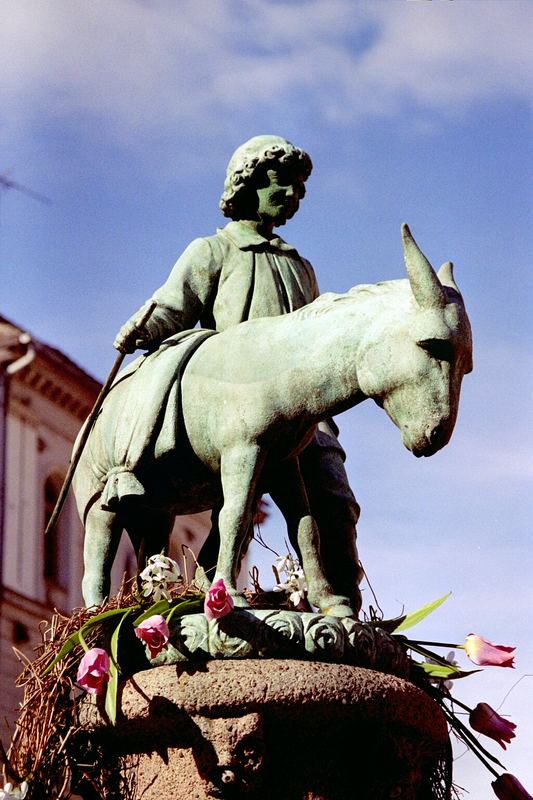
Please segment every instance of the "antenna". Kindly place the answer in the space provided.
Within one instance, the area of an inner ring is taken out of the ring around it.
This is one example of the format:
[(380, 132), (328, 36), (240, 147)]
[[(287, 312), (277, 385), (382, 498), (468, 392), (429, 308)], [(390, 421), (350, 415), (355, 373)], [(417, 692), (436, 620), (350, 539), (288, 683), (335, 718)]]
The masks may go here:
[(47, 197), (24, 186), (10, 179), (6, 172), (2, 175), (0, 175), (0, 190), (6, 190), (13, 189), (21, 192), (33, 198), (34, 199), (46, 204), (50, 204), (51, 200)]

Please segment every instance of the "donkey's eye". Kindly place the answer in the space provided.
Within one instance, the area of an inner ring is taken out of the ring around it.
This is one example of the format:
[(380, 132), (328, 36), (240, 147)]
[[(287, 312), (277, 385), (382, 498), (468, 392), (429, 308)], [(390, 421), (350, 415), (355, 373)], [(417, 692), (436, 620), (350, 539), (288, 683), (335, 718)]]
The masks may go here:
[(429, 339), (425, 340), (420, 340), (417, 344), (429, 354), (433, 358), (439, 361), (443, 361), (452, 362), (454, 358), (454, 349), (449, 340), (443, 339)]

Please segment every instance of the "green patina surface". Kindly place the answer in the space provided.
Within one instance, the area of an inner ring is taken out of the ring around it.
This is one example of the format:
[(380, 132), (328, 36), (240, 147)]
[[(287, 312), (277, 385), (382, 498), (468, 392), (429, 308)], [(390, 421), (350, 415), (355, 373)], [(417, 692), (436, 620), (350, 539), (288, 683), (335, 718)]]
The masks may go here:
[[(320, 295), (312, 266), (273, 231), (296, 213), (312, 166), (307, 154), (277, 136), (253, 138), (238, 149), (229, 164), (220, 208), (233, 220), (215, 235), (195, 240), (181, 256), (164, 285), (152, 295), (158, 305), (142, 331), (134, 327), (139, 311), (120, 329), (115, 346), (130, 351), (140, 346), (151, 351), (117, 380), (92, 431), (75, 479), (76, 497), (86, 530), (84, 596), (87, 605), (99, 602), (108, 592), (110, 569), (123, 528), (128, 531), (137, 550), (157, 552), (165, 547), (175, 515), (213, 508), (213, 530), (198, 560), (205, 571), (215, 566), (214, 579), (222, 578), (239, 604), (235, 581), (252, 532), (252, 515), (259, 496), (268, 490), (286, 519), (289, 539), (301, 557), (311, 600), (324, 613), (341, 617), (358, 613), (360, 570), (355, 542), (355, 526), (359, 511), (344, 470), (344, 457), (332, 416), (370, 397), (379, 403), (400, 429), (404, 444), (416, 455), (431, 455), (448, 442), (455, 422), (462, 376), (471, 369), (471, 333), (463, 303), (448, 262), (436, 274), (404, 226), (402, 237), (408, 280), (358, 287), (343, 295)], [(198, 322), (213, 335), (188, 331)]]

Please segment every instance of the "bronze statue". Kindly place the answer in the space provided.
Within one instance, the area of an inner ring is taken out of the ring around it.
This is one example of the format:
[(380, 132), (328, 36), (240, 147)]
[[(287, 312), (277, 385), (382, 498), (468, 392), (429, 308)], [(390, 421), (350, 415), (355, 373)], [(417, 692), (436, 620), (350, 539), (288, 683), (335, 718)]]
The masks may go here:
[[(75, 479), (76, 497), (86, 530), (83, 594), (87, 605), (98, 603), (109, 593), (109, 573), (123, 528), (127, 529), (137, 553), (143, 552), (143, 539), (150, 539), (150, 553), (165, 549), (175, 515), (214, 508), (212, 533), (199, 558), (204, 570), (216, 565), (214, 580), (222, 578), (238, 604), (245, 604), (236, 587), (238, 572), (252, 533), (252, 514), (259, 496), (268, 491), (286, 518), (289, 538), (302, 559), (311, 602), (333, 617), (356, 614), (360, 605), (358, 582), (361, 572), (355, 546), (355, 524), (359, 511), (348, 483), (332, 416), (372, 396), (400, 428), (405, 445), (417, 455), (431, 455), (448, 442), (454, 426), (462, 376), (471, 369), (471, 337), (468, 319), (448, 262), (436, 273), (404, 227), (403, 244), (409, 280), (357, 287), (344, 295), (319, 295), (313, 269), (296, 251), (273, 232), (297, 211), (312, 164), (305, 153), (279, 137), (262, 136), (243, 144), (230, 159), (221, 208), (233, 220), (215, 235), (194, 241), (181, 256), (165, 284), (153, 294), (158, 306), (141, 331), (130, 320), (117, 335), (116, 346), (123, 351), (145, 346), (150, 351), (120, 373), (92, 430)], [(198, 320), (204, 328), (191, 330)]]
[[(179, 259), (166, 282), (152, 295), (158, 306), (141, 332), (134, 327), (144, 307), (120, 329), (115, 345), (130, 352), (137, 347), (154, 347), (171, 335), (194, 327), (199, 320), (204, 329), (222, 331), (245, 320), (287, 314), (313, 301), (320, 294), (313, 267), (273, 231), (294, 216), (305, 193), (305, 183), (312, 170), (311, 158), (304, 152), (280, 136), (256, 136), (239, 147), (229, 161), (220, 207), (224, 215), (233, 221), (214, 235), (193, 241)], [(300, 465), (312, 513), (322, 533), (321, 555), (329, 578), (358, 610), (360, 606), (359, 580), (362, 576), (355, 541), (359, 509), (349, 485), (344, 466), (345, 454), (337, 439), (338, 430), (332, 419), (319, 421), (314, 439), (300, 456)], [(199, 556), (199, 562), (207, 570), (215, 565), (218, 552), (218, 511), (213, 511), (213, 529)], [(148, 398), (154, 409), (159, 404)]]

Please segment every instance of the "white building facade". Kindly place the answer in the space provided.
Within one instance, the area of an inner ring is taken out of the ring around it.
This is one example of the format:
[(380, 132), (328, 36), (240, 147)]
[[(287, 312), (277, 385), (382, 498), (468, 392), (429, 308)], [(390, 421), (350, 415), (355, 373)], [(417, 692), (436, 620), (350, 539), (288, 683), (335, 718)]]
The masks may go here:
[[(82, 423), (90, 412), (100, 389), (100, 384), (61, 352), (39, 341), (15, 324), (0, 315), (0, 674), (2, 691), (0, 695), (0, 735), (6, 746), (10, 737), (4, 719), (13, 723), (22, 694), (15, 686), (15, 680), (22, 668), (12, 649), (18, 649), (31, 659), (34, 647), (41, 642), (39, 623), (50, 619), (53, 608), (69, 614), (74, 607), (82, 605), (81, 586), (83, 567), (83, 530), (72, 495), (68, 496), (55, 530), (45, 540), (44, 531), (56, 502), (70, 459), (73, 443)], [(209, 513), (179, 519), (173, 536), (172, 556), (181, 557), (181, 542), (196, 552), (209, 527)], [(130, 543), (124, 536), (114, 565), (112, 590), (117, 588), (124, 574), (133, 575), (137, 565)]]

